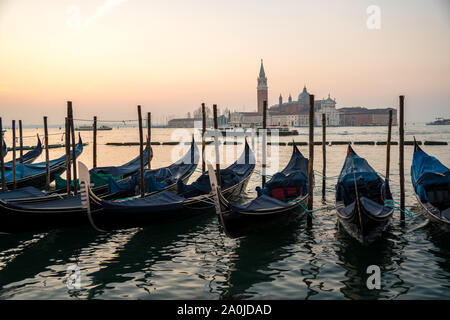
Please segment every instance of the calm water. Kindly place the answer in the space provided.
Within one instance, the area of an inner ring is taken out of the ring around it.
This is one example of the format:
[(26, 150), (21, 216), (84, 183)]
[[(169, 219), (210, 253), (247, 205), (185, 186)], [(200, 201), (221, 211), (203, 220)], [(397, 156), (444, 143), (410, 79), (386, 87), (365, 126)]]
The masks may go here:
[[(95, 232), (91, 227), (55, 230), (41, 233), (26, 233), (15, 235), (0, 235), (0, 299), (219, 299), (239, 298), (262, 299), (450, 299), (450, 237), (438, 229), (426, 225), (413, 195), (409, 175), (413, 146), (405, 146), (407, 202), (416, 218), (406, 217), (406, 224), (403, 228), (399, 222), (399, 212), (395, 213), (392, 225), (380, 240), (369, 247), (362, 247), (340, 229), (333, 209), (316, 212), (312, 227), (308, 228), (303, 220), (284, 229), (250, 235), (241, 239), (229, 239), (221, 232), (215, 215), (206, 215), (174, 223), (102, 233)], [(99, 132), (99, 165), (117, 165), (137, 156), (138, 147), (108, 147), (105, 142), (137, 141), (137, 128), (116, 129), (108, 132)], [(385, 141), (387, 128), (383, 127), (367, 128), (328, 128), (328, 141), (358, 141), (366, 140)], [(428, 126), (407, 126), (405, 140), (411, 140), (414, 134), (418, 140), (433, 140), (450, 141), (450, 127)], [(385, 146), (354, 146), (357, 153), (366, 158), (377, 171), (383, 173), (385, 169)], [(345, 158), (345, 146), (328, 146), (327, 151), (328, 177), (337, 176)], [(153, 168), (167, 165), (182, 152), (181, 147), (167, 146), (154, 146)], [(81, 290), (69, 290), (65, 284), (67, 268), (77, 263), (81, 270)], [(368, 290), (366, 268), (370, 265), (378, 265), (381, 269), (381, 290)], [(398, 146), (392, 146), (391, 176), (394, 199), (398, 199)], [(436, 156), (446, 165), (450, 165), (450, 146), (424, 146), (425, 151)], [(152, 129), (152, 141), (168, 141), (178, 132), (171, 129)], [(255, 197), (254, 189), (260, 182), (260, 176), (255, 172), (247, 189), (244, 199)], [(278, 166), (283, 167), (290, 157), (291, 147), (280, 147)], [(24, 145), (35, 145), (35, 133), (43, 130), (26, 129)], [(327, 187), (327, 203), (333, 204), (335, 179), (330, 178)], [(315, 170), (322, 171), (321, 147), (315, 148)], [(91, 146), (87, 146), (80, 160), (92, 166)], [(326, 206), (321, 200), (321, 190), (319, 186), (315, 189), (315, 209)], [(62, 135), (58, 129), (52, 129), (50, 143), (60, 143)], [(295, 137), (295, 141), (307, 141), (306, 128), (300, 128), (300, 136)], [(64, 149), (50, 149), (51, 158), (63, 155)], [(272, 167), (269, 173), (277, 172), (275, 153), (271, 153)], [(82, 138), (90, 143), (92, 133), (83, 131)], [(393, 140), (397, 140), (397, 128), (393, 128)], [(10, 145), (10, 132), (6, 132), (6, 142)], [(242, 146), (238, 146), (233, 155), (240, 153)], [(299, 149), (307, 156), (307, 146)], [(315, 131), (319, 141), (321, 132), (319, 128)], [(180, 134), (189, 138), (189, 131)], [(287, 136), (281, 141), (292, 141)], [(227, 162), (234, 161), (233, 156)]]

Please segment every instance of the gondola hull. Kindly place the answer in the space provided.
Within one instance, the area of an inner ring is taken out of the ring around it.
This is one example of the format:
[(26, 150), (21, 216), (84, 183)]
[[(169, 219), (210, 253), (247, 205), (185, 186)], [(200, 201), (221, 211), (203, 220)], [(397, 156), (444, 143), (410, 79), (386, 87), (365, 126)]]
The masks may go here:
[[(110, 210), (102, 206), (101, 203), (91, 200), (91, 204), (96, 208), (92, 213), (92, 218), (96, 227), (100, 229), (107, 230), (121, 229), (133, 227), (142, 227), (155, 224), (164, 223), (168, 223), (201, 215), (214, 213), (214, 204), (211, 193), (188, 199), (175, 208), (163, 205), (156, 210), (148, 211), (131, 207), (124, 210)], [(235, 185), (224, 191), (224, 196), (229, 199), (237, 199), (245, 189), (248, 183), (251, 173), (246, 178)]]
[[(0, 200), (0, 232), (9, 233), (16, 233), (30, 231), (50, 230), (55, 228), (74, 227), (84, 225), (88, 225), (89, 221), (87, 211), (82, 205), (80, 196), (70, 198), (62, 197), (56, 201), (53, 196), (50, 200), (41, 199), (37, 202), (32, 199), (28, 201), (23, 201), (16, 203), (10, 203)], [(102, 208), (94, 203), (91, 208), (95, 215), (101, 214)], [(167, 190), (176, 190), (176, 183), (166, 189)], [(191, 174), (189, 174), (182, 180), (187, 181)], [(35, 207), (23, 205), (28, 202)], [(58, 208), (58, 201), (62, 203)], [(36, 206), (38, 202), (42, 205)]]
[(389, 183), (389, 179), (382, 179), (379, 175), (369, 164), (365, 159), (358, 156), (350, 145), (348, 146), (347, 155), (336, 186), (336, 213), (340, 224), (349, 235), (364, 245), (369, 245), (382, 235), (389, 225), (394, 209), (393, 207), (388, 205), (386, 201), (392, 201), (392, 195), (390, 191)]
[(450, 231), (450, 170), (436, 158), (425, 153), (420, 147), (414, 139), (414, 148), (413, 159), (411, 167), (411, 179), (415, 195), (418, 202), (425, 212), (428, 219), (435, 225), (446, 231)]
[[(280, 172), (276, 174), (264, 185), (262, 189), (258, 189), (258, 195), (255, 199), (240, 205), (234, 205), (224, 196), (224, 192), (216, 185), (216, 181), (212, 180), (212, 187), (215, 191), (215, 208), (219, 218), (219, 222), (227, 235), (233, 238), (244, 236), (250, 233), (287, 225), (305, 214), (305, 210), (308, 196), (308, 187), (307, 177), (308, 159), (304, 158), (296, 146), (294, 144), (292, 156), (285, 168)], [(312, 182), (310, 188), (314, 187)]]
[(339, 221), (341, 225), (348, 234), (364, 245), (368, 245), (375, 241), (386, 230), (390, 223), (391, 218), (394, 208), (385, 207), (383, 214), (377, 217), (373, 214), (373, 209), (366, 207), (361, 201), (357, 200), (360, 204), (358, 209), (358, 204), (354, 203), (346, 207), (341, 203), (338, 202), (336, 209)]
[(285, 226), (301, 218), (305, 215), (305, 211), (303, 207), (306, 207), (307, 199), (305, 196), (304, 198), (298, 200), (302, 205), (295, 203), (288, 207), (277, 209), (279, 210), (273, 209), (269, 212), (233, 212), (229, 210), (221, 213), (218, 218), (220, 223), (224, 229), (225, 233), (232, 238), (236, 238), (244, 236), (254, 232), (265, 230), (269, 230), (272, 228), (277, 228)]

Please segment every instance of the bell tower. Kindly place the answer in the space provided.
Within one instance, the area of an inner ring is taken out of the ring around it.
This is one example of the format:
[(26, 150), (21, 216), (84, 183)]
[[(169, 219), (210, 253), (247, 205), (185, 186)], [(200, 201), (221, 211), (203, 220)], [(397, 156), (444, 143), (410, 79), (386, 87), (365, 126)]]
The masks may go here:
[(257, 108), (258, 114), (262, 115), (263, 113), (263, 101), (268, 100), (268, 95), (267, 78), (266, 78), (263, 64), (263, 60), (261, 58), (261, 63), (259, 76), (257, 79), (258, 84), (257, 89)]

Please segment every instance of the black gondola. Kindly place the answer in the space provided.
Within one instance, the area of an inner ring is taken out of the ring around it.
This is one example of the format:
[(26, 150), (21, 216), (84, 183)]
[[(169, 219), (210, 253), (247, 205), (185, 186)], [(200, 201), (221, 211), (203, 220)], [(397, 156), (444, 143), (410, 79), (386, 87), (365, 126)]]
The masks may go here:
[[(37, 137), (38, 141), (36, 147), (24, 154), (22, 158), (22, 163), (26, 164), (30, 164), (38, 158), (41, 154), (43, 150), (41, 141), (39, 137), (40, 136)], [(10, 167), (12, 167), (12, 160), (10, 161), (5, 163), (5, 166)], [(16, 158), (16, 162), (20, 162), (20, 158)]]
[(450, 230), (450, 170), (436, 158), (425, 153), (420, 147), (414, 139), (414, 150), (413, 159), (411, 167), (411, 178), (413, 185), (416, 198), (426, 213), (430, 220), (444, 227), (446, 230)]
[[(16, 188), (29, 187), (44, 188), (46, 183), (46, 162), (39, 162), (41, 163), (32, 164), (16, 163)], [(66, 169), (66, 157), (65, 155), (53, 160), (49, 161), (50, 173), (50, 181), (54, 180), (56, 176), (62, 174)], [(8, 189), (13, 189), (13, 172), (12, 167), (6, 166), (5, 167), (6, 184)], [(79, 141), (76, 147), (76, 158), (83, 152), (83, 144), (80, 135), (79, 137)], [(72, 162), (72, 152), (70, 155)]]
[[(88, 224), (89, 222), (86, 209), (82, 205), (81, 195), (69, 197), (63, 197), (60, 195), (56, 195), (56, 199), (36, 198), (31, 197), (25, 200), (17, 200), (12, 202), (0, 197), (0, 232), (13, 233), (25, 231), (44, 230), (62, 227), (70, 227)], [(160, 186), (165, 183), (164, 188), (151, 191), (147, 196), (153, 195), (166, 190), (176, 189), (178, 181), (187, 181), (195, 169), (197, 165), (199, 157), (199, 152), (195, 143), (192, 143), (190, 150), (178, 161), (166, 167), (152, 170), (146, 170), (145, 175), (147, 182), (153, 172), (153, 177)], [(161, 174), (162, 171), (169, 172), (170, 176)], [(35, 189), (30, 188), (30, 190), (24, 190), (32, 194)], [(159, 176), (163, 179), (158, 180)]]
[[(208, 173), (203, 173), (194, 183), (186, 185), (180, 181), (177, 186), (177, 193), (166, 191), (162, 192), (150, 197), (129, 199), (112, 201), (100, 199), (89, 188), (89, 196), (91, 208), (92, 220), (96, 227), (105, 230), (143, 226), (162, 222), (171, 221), (213, 211), (214, 206), (213, 195), (210, 186)], [(249, 179), (254, 170), (255, 164), (255, 156), (246, 141), (244, 150), (239, 159), (227, 168), (220, 170), (223, 191), (224, 197), (236, 199), (245, 189)]]
[[(91, 184), (93, 177), (97, 180), (94, 184), (93, 190), (95, 194), (101, 197), (107, 197), (111, 196), (115, 198), (116, 194), (112, 195), (109, 189), (109, 177), (116, 179), (118, 184), (129, 183), (131, 179), (138, 175), (140, 170), (140, 157), (139, 155), (123, 165), (118, 166), (96, 167), (89, 170), (91, 177)], [(143, 150), (143, 161), (144, 167), (148, 165), (149, 160), (148, 156), (147, 147)], [(57, 186), (55, 190), (50, 193), (64, 194), (66, 191), (65, 187), (62, 188)], [(65, 186), (67, 181), (59, 177), (57, 179), (57, 185), (61, 184)], [(153, 150), (150, 146), (150, 162), (153, 157)], [(146, 170), (149, 174), (154, 175), (156, 171)], [(121, 195), (127, 196), (126, 192)], [(193, 153), (195, 149), (191, 149)], [(160, 168), (161, 170), (165, 168)]]
[(347, 156), (343, 167), (340, 173), (336, 187), (336, 210), (338, 218), (342, 226), (350, 235), (361, 243), (365, 245), (372, 243), (386, 229), (389, 224), (394, 208), (385, 205), (385, 200), (392, 200), (392, 196), (390, 190), (388, 180), (383, 180), (369, 164), (364, 158), (359, 157), (349, 145), (347, 152)]
[(228, 236), (233, 237), (239, 237), (255, 231), (284, 225), (304, 215), (308, 194), (308, 159), (305, 158), (294, 143), (292, 155), (289, 162), (281, 172), (277, 173), (265, 184), (264, 188), (257, 188), (258, 194), (257, 198), (247, 203), (239, 205), (233, 205), (224, 196), (221, 188), (217, 188), (216, 209), (220, 222)]

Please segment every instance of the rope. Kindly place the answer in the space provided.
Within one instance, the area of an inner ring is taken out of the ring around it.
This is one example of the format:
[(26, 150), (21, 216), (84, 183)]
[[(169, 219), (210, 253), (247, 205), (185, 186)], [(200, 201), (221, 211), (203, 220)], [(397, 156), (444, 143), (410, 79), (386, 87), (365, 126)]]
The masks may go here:
[(401, 209), (399, 203), (393, 200), (385, 200), (384, 205), (384, 206), (389, 207), (396, 209), (397, 209), (402, 212), (406, 214), (411, 218), (415, 218), (414, 214), (408, 209), (406, 207), (405, 210)]
[(291, 200), (287, 202), (293, 202), (299, 204), (312, 219), (316, 219), (315, 218), (312, 214), (312, 211), (310, 211), (306, 208), (304, 207), (302, 203), (296, 200)]

